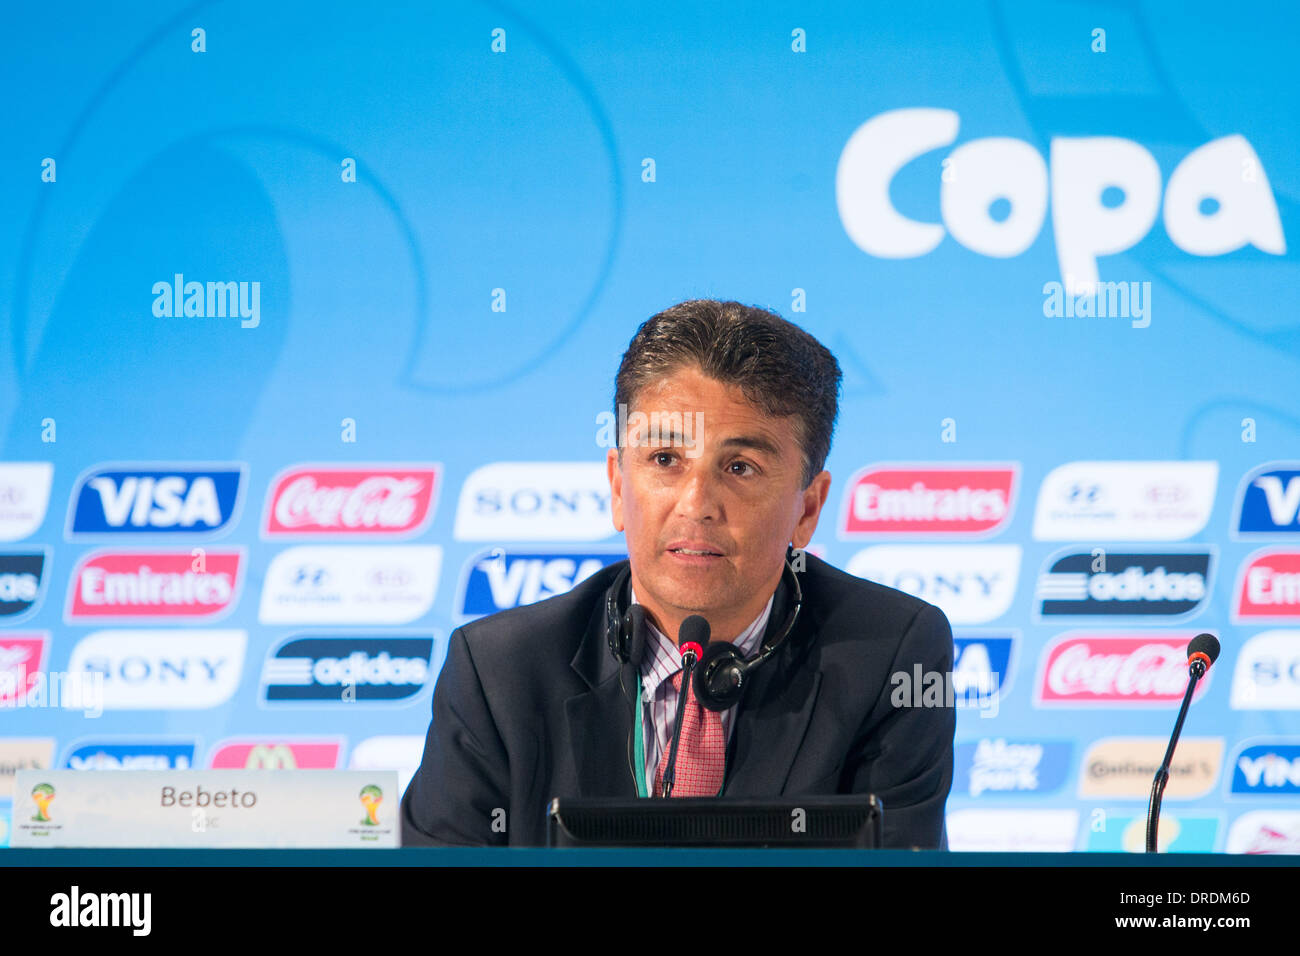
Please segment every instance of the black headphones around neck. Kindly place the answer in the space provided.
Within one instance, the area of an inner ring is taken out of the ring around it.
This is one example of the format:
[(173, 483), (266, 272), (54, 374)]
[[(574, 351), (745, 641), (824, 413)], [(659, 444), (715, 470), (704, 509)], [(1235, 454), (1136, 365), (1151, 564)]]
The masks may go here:
[[(783, 578), (789, 585), (790, 606), (782, 626), (774, 632), (774, 639), (764, 641), (757, 653), (746, 659), (734, 643), (727, 641), (710, 641), (695, 668), (692, 685), (696, 697), (708, 710), (723, 711), (733, 706), (740, 700), (750, 672), (772, 656), (784, 642), (792, 629), (802, 606), (802, 588), (790, 560), (792, 551), (788, 548), (784, 563)], [(639, 603), (623, 608), (625, 588), (630, 577), (630, 564), (622, 569), (606, 593), (606, 633), (610, 651), (617, 661), (638, 668), (644, 653), (647, 623), (644, 609)]]

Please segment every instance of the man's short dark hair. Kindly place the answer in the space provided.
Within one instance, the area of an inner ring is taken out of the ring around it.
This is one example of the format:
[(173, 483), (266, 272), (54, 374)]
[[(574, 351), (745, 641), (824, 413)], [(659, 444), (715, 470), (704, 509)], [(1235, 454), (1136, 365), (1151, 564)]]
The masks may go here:
[(614, 412), (617, 419), (620, 405), (630, 408), (641, 389), (686, 367), (698, 366), (705, 376), (740, 389), (748, 402), (775, 417), (796, 417), (803, 456), (803, 488), (823, 470), (837, 418), (841, 371), (832, 353), (807, 332), (772, 311), (728, 301), (701, 299), (682, 302), (654, 315), (639, 327), (623, 356), (615, 381)]

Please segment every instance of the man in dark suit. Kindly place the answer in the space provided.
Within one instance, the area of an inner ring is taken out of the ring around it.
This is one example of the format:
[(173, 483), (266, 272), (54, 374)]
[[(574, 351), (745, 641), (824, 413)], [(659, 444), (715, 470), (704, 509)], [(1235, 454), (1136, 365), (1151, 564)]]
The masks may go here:
[[(811, 336), (773, 313), (724, 301), (696, 300), (675, 306), (642, 324), (624, 356), (616, 380), (617, 447), (607, 452), (614, 526), (626, 535), (630, 559), (593, 575), (566, 594), (470, 623), (454, 631), (436, 689), (423, 762), (402, 801), (403, 845), (537, 845), (545, 842), (545, 808), (552, 797), (631, 797), (660, 790), (679, 696), (678, 630), (691, 614), (707, 618), (713, 640), (733, 641), (749, 656), (774, 643), (772, 656), (751, 672), (739, 704), (718, 716), (688, 694), (677, 771), (689, 781), (672, 794), (753, 797), (874, 793), (884, 804), (884, 846), (944, 847), (944, 810), (952, 778), (955, 714), (951, 702), (898, 691), (917, 674), (950, 681), (954, 643), (942, 611), (910, 595), (845, 574), (802, 550), (813, 535), (831, 480), (823, 468), (837, 414), (840, 371), (832, 355)], [(607, 596), (617, 580), (616, 607), (640, 606), (631, 660), (616, 660), (608, 642)], [(797, 575), (803, 603), (793, 618), (791, 573)]]

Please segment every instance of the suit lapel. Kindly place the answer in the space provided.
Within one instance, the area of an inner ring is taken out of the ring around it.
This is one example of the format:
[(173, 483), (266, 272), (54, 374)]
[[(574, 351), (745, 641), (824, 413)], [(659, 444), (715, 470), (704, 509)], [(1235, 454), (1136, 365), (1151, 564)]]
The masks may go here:
[(821, 672), (799, 667), (782, 688), (772, 671), (762, 672), (776, 662), (769, 660), (760, 668), (746, 700), (742, 700), (737, 713), (727, 760), (728, 771), (723, 791), (725, 796), (748, 797), (774, 797), (782, 793), (804, 738), (822, 679)]
[(607, 647), (603, 600), (593, 614), (582, 642), (570, 665), (588, 686), (589, 690), (566, 699), (564, 704), (567, 738), (577, 778), (576, 795), (582, 797), (636, 797), (636, 788), (629, 761), (631, 716), (637, 690), (636, 674), (630, 666), (623, 666), (623, 687), (619, 681), (620, 667)]
[[(734, 716), (723, 795), (737, 797), (774, 797), (782, 793), (806, 733), (822, 679), (821, 672), (808, 666), (806, 656), (795, 652), (815, 636), (806, 605), (782, 647), (756, 670)], [(783, 581), (778, 591), (764, 639), (777, 637), (775, 631), (784, 625), (790, 599)]]

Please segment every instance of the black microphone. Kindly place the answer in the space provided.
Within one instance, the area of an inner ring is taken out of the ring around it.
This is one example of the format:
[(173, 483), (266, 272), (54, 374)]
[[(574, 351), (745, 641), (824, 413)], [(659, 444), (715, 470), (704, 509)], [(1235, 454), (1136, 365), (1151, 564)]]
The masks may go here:
[(677, 712), (668, 760), (662, 780), (662, 797), (669, 798), (675, 779), (675, 765), (681, 731), (684, 720), (685, 703), (690, 692), (692, 672), (710, 639), (710, 625), (703, 616), (692, 615), (684, 619), (679, 629), (678, 646), (683, 662), (683, 673), (677, 705)]
[(1220, 654), (1220, 642), (1210, 633), (1203, 633), (1193, 638), (1188, 647), (1189, 681), (1168, 748), (1154, 778), (1148, 810), (1146, 837), (1146, 852), (1157, 852), (1157, 834), (1160, 810), (1163, 793), (1169, 777), (1169, 767), (1196, 685)]

